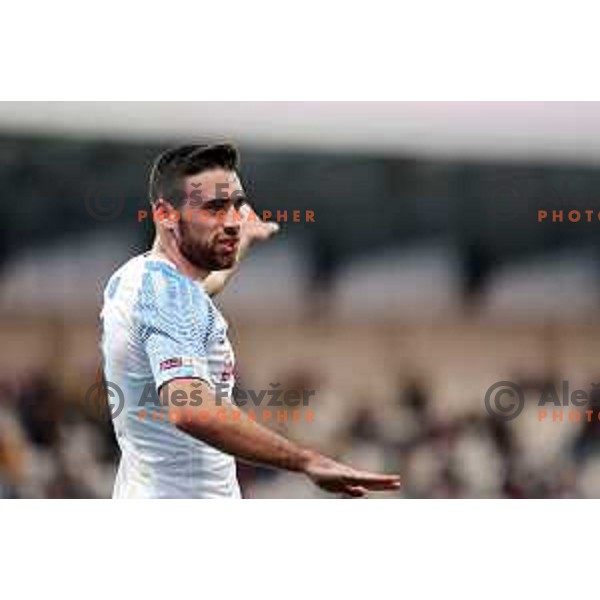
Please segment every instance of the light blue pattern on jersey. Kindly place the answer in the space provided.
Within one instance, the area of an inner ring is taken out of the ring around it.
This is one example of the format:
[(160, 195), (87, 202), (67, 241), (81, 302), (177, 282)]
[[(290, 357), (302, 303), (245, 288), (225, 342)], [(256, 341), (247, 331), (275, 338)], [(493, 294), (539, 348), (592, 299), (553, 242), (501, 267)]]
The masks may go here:
[[(214, 309), (205, 292), (189, 278), (182, 275), (173, 267), (163, 262), (155, 261), (147, 261), (133, 316), (136, 333), (147, 352), (157, 388), (173, 378), (198, 376), (198, 372), (190, 365), (161, 370), (161, 364), (169, 360), (207, 358), (209, 339), (214, 336)], [(207, 371), (203, 371), (200, 375), (211, 384)]]

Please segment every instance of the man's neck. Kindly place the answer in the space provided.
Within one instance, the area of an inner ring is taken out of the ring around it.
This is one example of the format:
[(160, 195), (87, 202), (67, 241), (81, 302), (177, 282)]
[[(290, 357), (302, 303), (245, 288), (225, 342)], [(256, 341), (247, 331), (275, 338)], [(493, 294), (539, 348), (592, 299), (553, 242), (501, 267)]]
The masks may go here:
[(167, 259), (180, 271), (187, 276), (198, 281), (203, 281), (209, 275), (210, 271), (198, 267), (194, 265), (184, 257), (175, 243), (165, 243), (157, 235), (150, 253)]

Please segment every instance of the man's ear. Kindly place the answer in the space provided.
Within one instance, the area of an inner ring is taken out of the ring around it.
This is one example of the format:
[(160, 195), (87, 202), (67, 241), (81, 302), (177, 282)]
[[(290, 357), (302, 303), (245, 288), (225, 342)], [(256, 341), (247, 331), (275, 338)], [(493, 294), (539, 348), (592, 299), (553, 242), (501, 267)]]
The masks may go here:
[(155, 203), (153, 210), (154, 214), (154, 219), (157, 224), (163, 225), (169, 229), (174, 229), (176, 222), (180, 220), (181, 216), (180, 212), (174, 208), (170, 202), (160, 197)]

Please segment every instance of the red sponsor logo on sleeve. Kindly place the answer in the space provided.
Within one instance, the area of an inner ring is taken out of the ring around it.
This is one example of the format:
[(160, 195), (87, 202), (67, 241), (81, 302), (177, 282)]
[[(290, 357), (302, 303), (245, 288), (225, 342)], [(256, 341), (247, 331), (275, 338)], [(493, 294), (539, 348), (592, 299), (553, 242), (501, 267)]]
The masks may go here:
[(159, 367), (160, 371), (164, 371), (175, 368), (181, 367), (183, 364), (182, 358), (171, 358), (161, 362)]

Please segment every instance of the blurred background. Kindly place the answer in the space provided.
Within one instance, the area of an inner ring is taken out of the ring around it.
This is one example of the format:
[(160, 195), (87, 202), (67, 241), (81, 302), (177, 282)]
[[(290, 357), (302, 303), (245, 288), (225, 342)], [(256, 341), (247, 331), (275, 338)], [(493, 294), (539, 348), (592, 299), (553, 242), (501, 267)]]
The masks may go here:
[[(235, 141), (241, 149), (243, 182), (257, 210), (289, 210), (279, 238), (255, 250), (219, 301), (228, 321), (237, 356), (237, 377), (241, 388), (267, 389), (273, 381), (288, 389), (316, 390), (310, 402), (315, 421), (274, 425), (282, 432), (361, 467), (401, 473), (403, 490), (389, 496), (409, 498), (600, 497), (600, 423), (595, 412), (590, 423), (539, 421), (537, 401), (543, 388), (568, 380), (573, 391), (600, 381), (600, 103), (338, 103), (4, 102), (0, 110), (0, 498), (101, 498), (110, 497), (118, 452), (106, 411), (91, 411), (85, 395), (98, 379), (98, 314), (103, 286), (116, 267), (149, 247), (153, 233), (151, 221), (138, 222), (138, 211), (148, 208), (146, 184), (151, 160), (164, 148), (190, 141)], [(260, 498), (322, 497), (300, 476), (240, 464), (239, 475), (245, 496)], [(487, 414), (484, 403), (486, 389), (501, 379), (517, 382), (526, 394), (525, 410), (508, 423)], [(291, 210), (314, 210), (315, 223), (291, 222)], [(563, 211), (563, 222), (552, 222), (552, 210)], [(568, 211), (580, 211), (581, 221), (569, 222)], [(538, 223), (538, 210), (547, 210), (550, 218)]]

